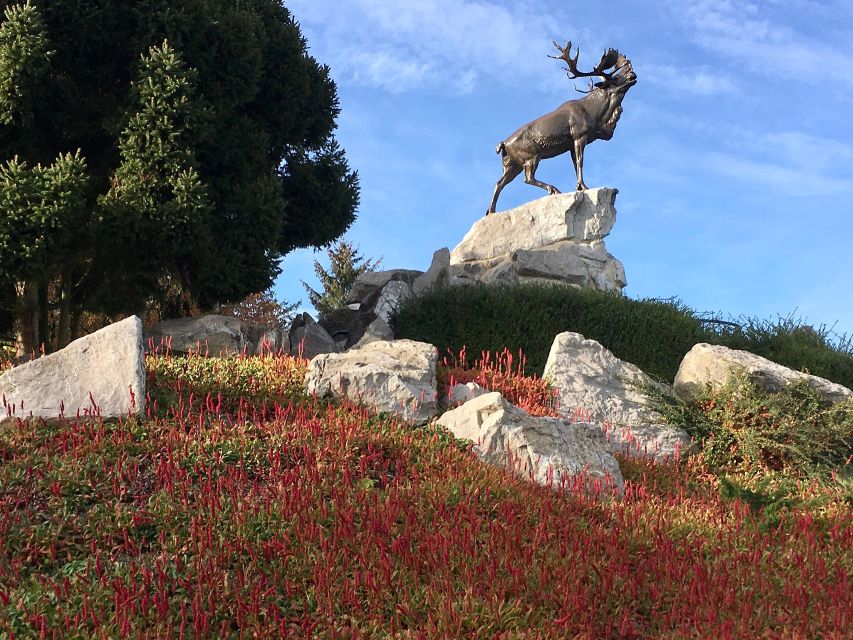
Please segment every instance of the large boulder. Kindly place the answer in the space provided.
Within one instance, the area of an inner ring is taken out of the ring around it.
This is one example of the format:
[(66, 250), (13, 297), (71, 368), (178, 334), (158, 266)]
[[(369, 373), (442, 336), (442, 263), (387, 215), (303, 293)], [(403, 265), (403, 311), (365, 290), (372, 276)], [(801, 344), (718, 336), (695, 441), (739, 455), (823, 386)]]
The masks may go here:
[(351, 348), (360, 341), (366, 330), (377, 317), (375, 313), (369, 308), (356, 309), (348, 307), (341, 307), (321, 317), (318, 323), (331, 337), (341, 351)]
[(544, 197), (508, 211), (490, 215), (478, 220), (450, 255), (450, 283), (455, 284), (478, 281), (487, 283), (554, 282), (600, 290), (620, 292), (627, 283), (622, 263), (608, 253), (603, 241), (614, 225), (616, 212), (614, 205), (617, 189), (599, 188)]
[(168, 346), (172, 353), (233, 357), (241, 354), (252, 355), (262, 352), (274, 352), (286, 348), (284, 331), (248, 324), (235, 317), (218, 315), (206, 315), (196, 317), (182, 318), (163, 321), (145, 329), (143, 336), (144, 344), (148, 347), (162, 350)]
[(664, 424), (654, 411), (645, 395), (638, 390), (637, 385), (650, 385), (668, 393), (668, 387), (655, 381), (636, 366), (618, 359), (608, 350), (595, 340), (587, 339), (579, 333), (565, 332), (555, 337), (543, 374), (557, 390), (561, 416), (599, 424), (609, 439), (613, 451), (654, 458), (659, 460), (676, 456), (690, 448), (691, 440), (687, 433), (680, 429)]
[(413, 281), (413, 291), (416, 296), (431, 288), (440, 288), (449, 285), (450, 261), (450, 253), (449, 249), (445, 247), (434, 252), (431, 264), (427, 271)]
[(141, 320), (135, 315), (72, 342), (66, 347), (54, 353), (18, 366), (0, 375), (0, 395), (4, 400), (4, 418), (13, 416), (53, 418), (61, 416), (94, 415), (110, 418), (142, 413), (144, 408), (146, 375), (145, 371)]
[(306, 393), (322, 396), (342, 396), (369, 405), (379, 412), (392, 413), (416, 424), (423, 424), (436, 414), (436, 370), (437, 352), (435, 347), (430, 344), (408, 340), (399, 340), (391, 342), (376, 341), (343, 353), (319, 355), (310, 362), (305, 381)]
[(398, 309), (402, 302), (413, 295), (413, 287), (404, 281), (389, 281), (383, 288), (372, 310), (376, 314), (378, 319), (388, 323), (392, 314)]
[(289, 342), (288, 346), (290, 355), (311, 359), (320, 354), (337, 352), (338, 348), (332, 336), (307, 313), (301, 313), (294, 318), (288, 333)]
[(599, 484), (604, 488), (612, 488), (620, 494), (623, 489), (623, 479), (618, 463), (609, 451), (604, 435), (595, 425), (571, 422), (563, 419), (550, 417), (534, 417), (505, 400), (500, 393), (490, 392), (470, 400), (461, 406), (445, 413), (436, 422), (452, 432), (455, 437), (474, 441), (474, 450), (480, 459), (487, 463), (511, 469), (515, 472), (540, 484), (557, 488), (563, 483), (573, 486), (576, 479), (581, 478), (584, 486), (589, 487)]
[(684, 356), (674, 381), (674, 390), (682, 397), (693, 397), (709, 384), (713, 387), (720, 387), (731, 374), (739, 370), (745, 370), (753, 381), (766, 390), (772, 393), (778, 392), (795, 382), (805, 381), (819, 394), (828, 401), (835, 402), (853, 397), (853, 390), (820, 377), (796, 371), (746, 351), (731, 349), (723, 346), (701, 343), (696, 345)]
[(418, 270), (400, 269), (392, 269), (394, 270), (366, 272), (358, 276), (350, 289), (346, 298), (346, 304), (358, 304), (362, 307), (373, 307), (379, 294), (388, 283), (393, 281), (402, 282), (412, 287), (415, 280), (424, 273)]

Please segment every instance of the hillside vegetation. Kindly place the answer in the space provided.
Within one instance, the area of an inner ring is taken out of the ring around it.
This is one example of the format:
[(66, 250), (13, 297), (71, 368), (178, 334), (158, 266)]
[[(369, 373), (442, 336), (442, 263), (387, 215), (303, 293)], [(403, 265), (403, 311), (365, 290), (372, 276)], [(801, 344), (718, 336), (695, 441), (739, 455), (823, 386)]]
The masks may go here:
[[(841, 640), (852, 624), (853, 506), (839, 483), (805, 476), (787, 487), (788, 502), (774, 506), (772, 515), (740, 485), (732, 489), (715, 472), (726, 460), (696, 458), (664, 465), (619, 459), (627, 482), (624, 499), (612, 502), (566, 488), (555, 492), (476, 461), (467, 444), (434, 427), (414, 428), (387, 416), (372, 416), (358, 406), (320, 402), (301, 393), (306, 361), (280, 356), (240, 359), (148, 357), (149, 416), (115, 423), (7, 422), (0, 425), (0, 638), (580, 638), (820, 638)], [(473, 371), (462, 356), (443, 363), (439, 379), (477, 379), (540, 414), (551, 413), (551, 395), (538, 379), (523, 377), (506, 353), (481, 360)], [(705, 427), (721, 417), (709, 411)]]
[(740, 327), (704, 321), (693, 310), (677, 301), (635, 300), (614, 294), (557, 285), (469, 285), (433, 290), (422, 296), (406, 300), (391, 321), (396, 336), (429, 342), (437, 346), (440, 352), (457, 353), (464, 348), (470, 353), (522, 350), (527, 356), (529, 371), (541, 375), (554, 338), (559, 332), (572, 331), (599, 342), (621, 359), (634, 364), (650, 375), (671, 383), (684, 356), (696, 343), (707, 342), (750, 351), (796, 370), (803, 370), (853, 388), (853, 344), (845, 338), (829, 339), (828, 332), (801, 326), (788, 317), (775, 322), (750, 319), (740, 320)]

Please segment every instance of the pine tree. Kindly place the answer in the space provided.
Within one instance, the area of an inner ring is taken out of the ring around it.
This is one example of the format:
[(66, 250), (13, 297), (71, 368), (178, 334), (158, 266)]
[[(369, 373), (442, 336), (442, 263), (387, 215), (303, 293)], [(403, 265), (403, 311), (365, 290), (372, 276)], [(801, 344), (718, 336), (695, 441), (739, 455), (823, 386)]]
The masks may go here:
[[(208, 310), (269, 288), (280, 272), (280, 259), (295, 248), (324, 246), (338, 237), (352, 224), (358, 200), (358, 180), (333, 136), (340, 108), (330, 70), (312, 57), (297, 22), (279, 0), (148, 0), (144, 2), (57, 0), (34, 2), (3, 0), (0, 18), (0, 164), (17, 159), (28, 167), (50, 166), (70, 151), (86, 159), (85, 205), (66, 229), (72, 237), (61, 254), (54, 250), (49, 271), (29, 287), (45, 340), (48, 311), (58, 347), (77, 335), (83, 317), (119, 317), (161, 304), (161, 283), (171, 282), (191, 307)], [(15, 304), (17, 279), (0, 269), (0, 325), (5, 325)], [(145, 56), (151, 43), (170, 43)], [(0, 251), (18, 253), (15, 243)], [(0, 255), (0, 264), (18, 259)]]
[[(195, 167), (197, 163), (194, 147), (202, 114), (196, 96), (197, 73), (184, 65), (179, 54), (165, 41), (161, 46), (151, 48), (147, 56), (143, 56), (138, 78), (133, 84), (129, 122), (118, 140), (121, 162), (112, 177), (109, 192), (99, 200), (102, 207), (101, 233), (117, 239), (122, 252), (115, 252), (112, 263), (124, 273), (134, 275), (134, 284), (140, 293), (155, 290), (163, 278), (174, 277), (182, 285), (183, 268), (209, 234), (211, 206), (208, 191)], [(145, 239), (144, 243), (133, 242), (134, 237)], [(142, 306), (144, 299), (140, 295), (137, 302)], [(128, 300), (125, 292), (120, 302)]]
[(38, 9), (29, 0), (23, 5), (14, 5), (6, 8), (4, 12), (4, 20), (0, 27), (0, 124), (5, 125), (15, 124), (22, 127), (32, 124), (32, 106), (39, 96), (38, 89), (48, 70), (50, 58), (56, 53), (51, 51), (44, 23)]
[(39, 164), (32, 168), (16, 157), (0, 166), (0, 271), (16, 283), (18, 330), (18, 351), (22, 355), (33, 353), (46, 338), (46, 314), (42, 313), (39, 299), (46, 291), (48, 277), (55, 268), (58, 257), (70, 250), (74, 229), (87, 214), (85, 207), (85, 196), (88, 180), (85, 161), (79, 153), (62, 155), (52, 164), (46, 167)]
[(303, 281), (302, 283), (308, 293), (310, 301), (321, 317), (345, 305), (346, 298), (356, 279), (363, 273), (375, 271), (381, 260), (364, 259), (351, 242), (341, 240), (326, 250), (330, 265), (328, 270), (323, 267), (318, 260), (314, 260), (314, 270), (323, 288), (322, 292), (318, 292)]

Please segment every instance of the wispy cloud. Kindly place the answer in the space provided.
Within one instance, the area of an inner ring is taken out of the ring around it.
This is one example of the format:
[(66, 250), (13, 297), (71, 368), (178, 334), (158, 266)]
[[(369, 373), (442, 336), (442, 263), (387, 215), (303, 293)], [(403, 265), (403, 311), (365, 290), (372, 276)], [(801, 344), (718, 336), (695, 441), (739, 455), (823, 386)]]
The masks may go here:
[(823, 173), (813, 168), (807, 168), (761, 159), (749, 159), (730, 153), (714, 152), (705, 157), (709, 168), (723, 175), (729, 176), (741, 182), (769, 187), (780, 193), (805, 195), (806, 194), (837, 195), (853, 193), (853, 177), (837, 177)]
[[(795, 77), (803, 81), (814, 83), (824, 82), (826, 74), (821, 72), (829, 67), (844, 70), (853, 67), (853, 56), (826, 40), (817, 40), (778, 21), (770, 10), (773, 3), (744, 2), (739, 0), (686, 0), (673, 5), (673, 11), (687, 23), (693, 40), (705, 48), (730, 59), (742, 67), (754, 72), (788, 78)], [(853, 83), (853, 77), (848, 72), (833, 75), (833, 82)]]
[[(522, 78), (542, 86), (552, 85), (557, 75), (556, 64), (544, 59), (552, 39), (564, 38), (566, 34), (555, 32), (554, 25), (566, 24), (564, 17), (543, 9), (541, 4), (526, 0), (507, 5), (485, 0), (412, 0), (402, 3), (379, 0), (353, 0), (343, 3), (336, 0), (289, 0), (288, 5), (309, 35), (312, 52), (331, 66), (338, 77), (357, 84), (397, 92), (419, 89), (458, 94), (472, 92), (482, 80), (511, 82)], [(581, 29), (573, 35), (585, 38), (585, 44), (592, 44), (595, 39)]]
[(644, 65), (635, 65), (645, 81), (664, 88), (668, 93), (677, 94), (686, 94), (690, 96), (711, 96), (736, 93), (740, 90), (733, 79), (709, 67), (702, 67), (693, 69), (668, 65), (642, 64)]

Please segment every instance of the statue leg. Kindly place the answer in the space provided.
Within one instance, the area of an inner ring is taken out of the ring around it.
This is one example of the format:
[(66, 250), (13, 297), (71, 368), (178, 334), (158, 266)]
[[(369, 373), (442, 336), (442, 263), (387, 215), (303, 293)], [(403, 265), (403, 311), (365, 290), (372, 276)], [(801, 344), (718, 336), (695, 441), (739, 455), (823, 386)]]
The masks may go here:
[(522, 169), (517, 165), (513, 163), (504, 165), (504, 172), (500, 179), (497, 181), (492, 200), (486, 214), (494, 213), (499, 195), (503, 188), (520, 174)]
[(575, 160), (577, 176), (577, 190), (580, 191), (588, 188), (585, 184), (583, 178), (583, 161), (584, 149), (586, 142), (586, 138), (580, 138), (582, 139), (575, 140), (573, 157)]
[(549, 195), (560, 193), (558, 189), (552, 185), (540, 181), (535, 178), (535, 172), (538, 167), (539, 162), (539, 158), (537, 157), (529, 160), (524, 164), (525, 178), (525, 182), (530, 185), (537, 186), (547, 191)]

